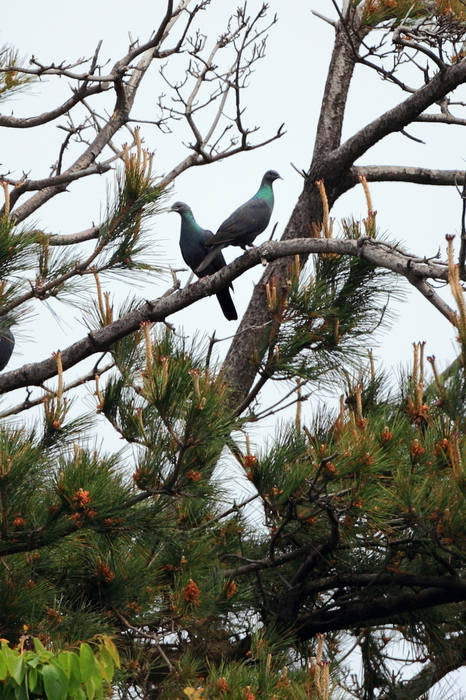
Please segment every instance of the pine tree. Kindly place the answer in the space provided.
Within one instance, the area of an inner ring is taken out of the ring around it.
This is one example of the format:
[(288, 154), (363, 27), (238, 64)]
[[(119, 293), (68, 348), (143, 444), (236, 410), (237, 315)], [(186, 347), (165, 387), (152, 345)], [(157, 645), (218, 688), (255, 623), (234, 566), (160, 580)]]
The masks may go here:
[[(172, 287), (156, 299), (114, 298), (105, 290), (108, 277), (161, 280), (165, 270), (153, 257), (153, 224), (164, 211), (171, 181), (185, 169), (251, 149), (239, 99), (254, 62), (263, 56), (264, 7), (251, 19), (242, 8), (207, 59), (200, 34), (185, 38), (207, 1), (184, 13), (169, 2), (158, 30), (145, 45), (134, 43), (103, 81), (97, 51), (85, 74), (74, 74), (75, 66), (22, 65), (18, 52), (6, 47), (0, 54), (0, 97), (6, 100), (45, 74), (67, 76), (78, 85), (60, 115), (112, 89), (116, 104), (106, 120), (91, 110), (94, 138), (73, 165), (63, 170), (63, 157), (71, 139), (81, 144), (87, 117), (78, 128), (71, 121), (51, 177), (40, 181), (3, 179), (4, 205), (0, 218), (0, 341), (9, 342), (7, 330), (20, 328), (36, 305), (50, 299), (79, 304), (87, 335), (50, 358), (1, 374), (0, 389), (5, 395), (19, 387), (33, 387), (22, 402), (2, 410), (0, 430), (0, 698), (99, 699), (106, 692), (122, 698), (277, 700), (326, 700), (345, 691), (364, 698), (419, 698), (439, 679), (465, 661), (466, 548), (466, 304), (463, 291), (465, 246), (456, 265), (453, 236), (448, 236), (445, 262), (412, 256), (378, 230), (368, 182), (381, 176), (368, 167), (367, 178), (354, 163), (365, 147), (340, 145), (341, 107), (330, 86), (324, 100), (314, 159), (283, 241), (264, 243), (212, 276), (182, 290), (174, 271)], [(465, 36), (464, 8), (455, 5), (394, 2), (350, 3), (338, 19), (333, 68), (345, 50), (350, 74), (368, 33), (382, 29), (395, 39), (396, 69), (377, 68), (384, 78), (399, 83), (396, 72), (412, 49), (425, 54), (439, 69), (392, 118), (390, 129), (400, 128), (465, 81), (459, 43)], [(184, 113), (196, 139), (189, 157), (163, 178), (155, 177), (154, 156), (143, 147), (141, 132), (129, 126), (134, 97), (150, 63), (187, 51), (194, 87), (187, 98), (177, 82), (178, 109), (164, 110), (159, 127)], [(446, 371), (415, 342), (412, 365), (396, 380), (366, 351), (374, 334), (392, 322), (391, 300), (405, 295), (402, 276), (423, 293), (457, 330), (457, 359)], [(263, 260), (269, 262), (226, 358), (215, 355), (216, 337), (186, 337), (177, 326), (175, 312), (217, 291)], [(79, 234), (51, 234), (29, 222), (45, 203), (81, 177), (104, 173), (116, 159), (114, 185), (100, 223)], [(330, 218), (330, 208), (343, 191), (357, 183), (366, 195), (366, 219), (344, 219), (338, 227)], [(239, 139), (219, 147), (230, 126), (215, 135), (231, 93)], [(422, 669), (409, 680), (393, 671), (402, 642)], [(219, 108), (204, 138), (196, 122), (201, 90), (209, 89), (206, 105)], [(261, 442), (256, 431), (290, 405), (293, 417), (276, 422), (275, 432)], [(121, 447), (96, 443), (94, 433), (98, 420), (111, 428)], [(359, 649), (363, 673), (359, 684), (346, 663), (348, 645)], [(250, 487), (248, 496), (231, 495), (232, 461)], [(92, 407), (85, 413), (72, 401), (80, 385), (92, 386)], [(465, 182), (462, 173), (417, 173), (418, 181)], [(457, 309), (449, 308), (427, 279), (447, 282)], [(185, 22), (181, 40), (170, 50), (162, 45), (181, 16)], [(69, 382), (66, 371), (88, 357), (93, 363), (81, 378)], [(270, 382), (285, 388), (277, 402), (267, 406), (262, 391)], [(302, 408), (310, 393), (326, 398), (312, 416)], [(235, 49), (229, 69), (213, 61), (223, 49)], [(126, 125), (133, 141), (118, 148), (112, 139)], [(377, 123), (358, 133), (356, 141), (373, 141)], [(13, 116), (0, 118), (0, 126), (28, 126)], [(115, 155), (100, 163), (96, 159), (107, 146)], [(36, 119), (53, 121), (55, 110)], [(447, 60), (445, 48), (459, 50)], [(378, 138), (387, 134), (387, 116)]]

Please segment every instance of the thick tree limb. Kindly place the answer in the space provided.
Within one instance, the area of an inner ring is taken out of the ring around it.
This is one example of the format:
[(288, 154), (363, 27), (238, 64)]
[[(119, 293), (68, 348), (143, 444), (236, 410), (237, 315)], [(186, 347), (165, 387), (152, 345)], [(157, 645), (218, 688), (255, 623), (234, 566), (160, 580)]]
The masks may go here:
[[(299, 254), (330, 253), (360, 257), (374, 264), (402, 275), (409, 279), (413, 277), (417, 280), (432, 278), (447, 281), (447, 271), (446, 266), (417, 258), (372, 239), (362, 238), (358, 240), (318, 239), (299, 239), (277, 242), (270, 241), (250, 250), (218, 272), (180, 291), (153, 301), (147, 301), (136, 310), (103, 328), (89, 333), (87, 337), (73, 344), (60, 353), (64, 371), (95, 353), (108, 351), (113, 343), (138, 329), (142, 321), (162, 322), (169, 316), (205, 297), (214, 294), (249, 269), (262, 263), (263, 259), (270, 261)], [(57, 374), (56, 359), (52, 357), (41, 362), (28, 365), (0, 376), (0, 394), (21, 387), (39, 384)]]
[(343, 122), (349, 90), (354, 70), (358, 57), (357, 50), (364, 37), (370, 30), (363, 31), (358, 34), (351, 29), (347, 23), (339, 22), (336, 26), (336, 33), (333, 51), (327, 77), (317, 130), (317, 136), (315, 146), (314, 157), (318, 157), (335, 149), (340, 145)]
[(368, 182), (405, 182), (409, 183), (442, 186), (453, 186), (463, 184), (464, 178), (464, 171), (454, 170), (438, 170), (426, 168), (418, 168), (406, 166), (396, 166), (370, 165), (368, 166), (356, 166), (350, 169), (350, 175), (353, 179), (354, 185), (358, 184), (360, 175), (365, 175)]
[(298, 617), (294, 622), (297, 628), (297, 636), (304, 641), (310, 639), (318, 632), (323, 633), (330, 631), (346, 629), (359, 624), (366, 625), (371, 622), (379, 621), (388, 618), (392, 620), (398, 615), (436, 606), (449, 604), (466, 600), (466, 582), (462, 581), (462, 585), (453, 590), (449, 588), (426, 588), (419, 591), (389, 596), (378, 596), (362, 602), (358, 601), (348, 603), (343, 607), (333, 611), (321, 611)]
[(466, 581), (457, 576), (437, 576), (412, 574), (407, 572), (392, 572), (388, 572), (365, 574), (354, 574), (331, 576), (308, 582), (305, 587), (306, 595), (311, 595), (318, 592), (329, 591), (339, 588), (351, 587), (365, 590), (369, 587), (379, 588), (384, 586), (388, 587), (392, 586), (432, 588), (439, 588), (454, 591), (459, 594), (466, 593)]
[[(391, 133), (399, 132), (429, 108), (466, 81), (466, 60), (447, 67), (432, 78), (429, 82), (396, 106), (362, 128), (339, 146), (340, 124), (344, 111), (349, 82), (352, 76), (355, 45), (352, 33), (363, 32), (365, 27), (356, 27), (357, 19), (356, 14), (351, 31), (338, 24), (336, 41), (329, 68), (329, 74), (323, 99), (313, 158), (303, 190), (283, 234), (283, 241), (304, 235), (313, 236), (313, 224), (318, 224), (322, 218), (322, 202), (315, 184), (316, 180), (324, 180), (330, 210), (338, 198), (355, 185), (354, 163), (373, 146)], [(279, 287), (286, 280), (286, 263), (278, 262), (269, 266), (255, 288), (248, 307), (228, 352), (225, 362), (225, 376), (234, 393), (234, 403), (239, 404), (248, 394), (255, 379), (255, 370), (249, 359), (257, 350), (257, 336), (251, 329), (260, 326), (265, 328), (270, 318), (264, 286), (272, 276)], [(335, 125), (330, 124), (335, 118)]]
[(402, 102), (365, 126), (330, 154), (328, 167), (348, 168), (373, 146), (389, 134), (397, 132), (407, 126), (424, 112), (428, 108), (440, 100), (466, 81), (466, 62), (462, 61), (448, 67), (434, 76), (432, 80)]

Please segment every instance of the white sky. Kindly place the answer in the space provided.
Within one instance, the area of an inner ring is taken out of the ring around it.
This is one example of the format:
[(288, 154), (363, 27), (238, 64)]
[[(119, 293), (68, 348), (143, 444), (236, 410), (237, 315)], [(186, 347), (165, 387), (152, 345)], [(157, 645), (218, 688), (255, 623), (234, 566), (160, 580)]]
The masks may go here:
[[(173, 200), (182, 200), (191, 205), (199, 224), (214, 231), (224, 218), (255, 192), (265, 169), (276, 168), (285, 180), (275, 183), (276, 203), (272, 221), (278, 221), (277, 235), (284, 228), (303, 184), (290, 162), (303, 169), (308, 168), (334, 29), (311, 14), (310, 7), (332, 16), (330, 0), (294, 1), (292, 13), (276, 0), (271, 5), (269, 16), (276, 11), (280, 20), (270, 31), (266, 58), (258, 63), (243, 103), (247, 106), (244, 118), (247, 126), (261, 126), (256, 139), (269, 137), (283, 121), (287, 135), (266, 147), (210, 166), (192, 169), (178, 178), (173, 187)], [(28, 23), (19, 22), (17, 11), (5, 7), (1, 40), (16, 45), (24, 55), (34, 54), (41, 63), (67, 61), (92, 54), (99, 39), (104, 41), (101, 56), (111, 63), (127, 49), (128, 32), (144, 41), (161, 18), (151, 1), (139, 0), (132, 2), (130, 16), (124, 2), (80, 2), (79, 12), (63, 11), (64, 4), (48, 0), (28, 8)], [(444, 234), (459, 232), (461, 200), (453, 188), (436, 188), (398, 184), (379, 184), (371, 187), (380, 230), (404, 242), (416, 254), (430, 256), (445, 248)], [(427, 352), (445, 363), (454, 357), (451, 325), (415, 293), (402, 307), (393, 333), (382, 339), (378, 354), (392, 365), (411, 357), (412, 341), (428, 340)], [(411, 133), (425, 140), (427, 145), (417, 144), (401, 135), (390, 136), (362, 159), (361, 163), (395, 163), (450, 168), (464, 168), (463, 135), (459, 127), (438, 126), (434, 128), (419, 124), (410, 128)], [(36, 223), (51, 232), (73, 233), (100, 221), (105, 199), (105, 179), (110, 177), (96, 177), (73, 185), (69, 193), (58, 196), (40, 210)], [(0, 168), (15, 177), (26, 171), (34, 178), (47, 176), (63, 134), (55, 125), (29, 130), (10, 130), (3, 134)], [(366, 69), (357, 68), (344, 129), (346, 136), (404, 97), (401, 93)], [(66, 79), (48, 79), (2, 107), (18, 116), (42, 112), (70, 93)], [(155, 126), (143, 125), (142, 134), (148, 148), (155, 151), (155, 171), (163, 173), (188, 154), (181, 141), (190, 138), (182, 124), (169, 136), (163, 136)], [(210, 333), (215, 325), (219, 336), (232, 334), (236, 324), (224, 321), (214, 298), (202, 301), (195, 310), (187, 309), (173, 319), (191, 333), (193, 328)], [(178, 247), (179, 216), (166, 213), (154, 223), (154, 236), (161, 262), (182, 265)], [(144, 82), (133, 116), (151, 120), (157, 115), (156, 100), (159, 93), (168, 91), (154, 64)], [(217, 1), (201, 15), (202, 27), (211, 42), (223, 28), (226, 15), (237, 6), (236, 0)], [(365, 215), (363, 194), (359, 188), (342, 197), (332, 214), (336, 217)], [(247, 306), (252, 283), (261, 273), (256, 268), (235, 284), (235, 301), (240, 317)], [(55, 349), (56, 320), (49, 316), (51, 325), (41, 352), (35, 345), (32, 356), (37, 360)], [(19, 342), (10, 368), (32, 360), (28, 343)], [(60, 348), (79, 335), (81, 328), (74, 324), (77, 333), (68, 328)], [(144, 295), (155, 296), (162, 286), (146, 288)], [(226, 251), (228, 261), (236, 257), (239, 249), (231, 248)], [(249, 3), (250, 12), (259, 3)]]
[[(213, 231), (235, 208), (255, 193), (263, 173), (270, 168), (278, 170), (285, 180), (275, 182), (276, 203), (272, 222), (278, 221), (277, 238), (285, 226), (302, 187), (302, 180), (289, 163), (307, 170), (311, 159), (313, 142), (333, 37), (333, 28), (311, 14), (311, 9), (335, 17), (331, 0), (270, 0), (269, 18), (277, 11), (280, 21), (270, 30), (266, 57), (258, 63), (242, 102), (247, 108), (243, 119), (249, 127), (260, 126), (260, 131), (250, 139), (268, 139), (284, 121), (287, 135), (265, 148), (184, 173), (174, 184), (171, 201), (182, 200), (190, 204), (200, 225)], [(25, 57), (33, 54), (42, 63), (72, 62), (81, 56), (91, 57), (99, 40), (104, 40), (100, 59), (108, 59), (110, 65), (127, 51), (128, 33), (144, 42), (158, 25), (166, 4), (161, 0), (101, 1), (82, 0), (76, 5), (56, 0), (43, 0), (39, 3), (27, 2), (20, 12), (18, 5), (7, 3), (2, 9), (1, 42), (15, 45)], [(380, 229), (418, 255), (431, 256), (445, 247), (444, 233), (460, 233), (461, 201), (454, 188), (435, 188), (398, 184), (372, 185), (371, 189)], [(455, 357), (453, 328), (415, 291), (399, 309), (400, 316), (391, 333), (382, 337), (376, 355), (393, 367), (411, 358), (411, 342), (427, 340), (427, 354), (434, 354), (443, 368)], [(408, 131), (427, 142), (424, 146), (399, 135), (390, 136), (362, 159), (362, 164), (401, 164), (451, 169), (465, 168), (466, 142), (460, 127), (413, 125)], [(49, 232), (68, 234), (85, 229), (101, 220), (105, 207), (106, 181), (113, 181), (111, 176), (96, 176), (70, 186), (70, 192), (58, 196), (39, 211), (34, 223)], [(84, 334), (78, 309), (53, 304), (61, 322), (38, 303), (38, 315), (17, 332), (17, 345), (9, 369), (48, 357), (52, 351), (66, 347)], [(0, 170), (18, 179), (24, 170), (34, 179), (48, 176), (64, 133), (56, 128), (55, 124), (31, 130), (1, 131)], [(345, 137), (404, 98), (403, 94), (366, 69), (357, 68), (344, 129)], [(215, 297), (204, 300), (169, 319), (188, 334), (217, 332), (217, 337), (231, 336), (238, 324), (224, 320)], [(48, 110), (70, 95), (67, 80), (47, 78), (28, 92), (1, 106), (3, 113), (27, 116)], [(163, 136), (155, 126), (142, 125), (142, 135), (148, 149), (155, 151), (155, 170), (162, 175), (188, 154), (181, 140), (190, 138), (182, 124), (169, 136)], [(175, 214), (162, 214), (154, 223), (154, 241), (161, 263), (182, 267), (178, 244), (180, 218)], [(132, 116), (147, 120), (157, 118), (157, 95), (167, 90), (154, 63), (144, 81)], [(238, 5), (237, 0), (217, 0), (201, 15), (202, 29), (211, 43), (224, 28), (226, 18)], [(335, 218), (366, 215), (363, 193), (359, 187), (341, 198), (332, 214)], [(234, 300), (241, 318), (261, 269), (255, 268), (235, 283)], [(133, 292), (144, 298), (155, 298), (171, 284), (168, 278), (140, 289), (107, 285), (121, 299)], [(240, 249), (228, 248), (225, 257), (232, 261)], [(25, 398), (24, 391), (18, 391), (13, 399), (15, 403)], [(260, 4), (254, 0), (247, 5), (251, 14)], [(69, 378), (83, 372), (79, 367)], [(257, 240), (268, 238), (269, 231)]]

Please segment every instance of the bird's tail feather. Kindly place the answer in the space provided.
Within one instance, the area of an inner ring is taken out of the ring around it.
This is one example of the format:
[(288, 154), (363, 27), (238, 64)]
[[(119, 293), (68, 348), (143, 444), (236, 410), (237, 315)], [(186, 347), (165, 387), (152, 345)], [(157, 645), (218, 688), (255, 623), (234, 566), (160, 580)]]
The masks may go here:
[(227, 320), (237, 320), (238, 316), (233, 301), (231, 297), (229, 288), (227, 287), (220, 290), (216, 295), (220, 305), (223, 313)]
[(211, 262), (225, 246), (223, 244), (219, 244), (212, 247), (212, 249), (200, 265), (196, 268), (195, 273), (198, 274), (202, 272)]

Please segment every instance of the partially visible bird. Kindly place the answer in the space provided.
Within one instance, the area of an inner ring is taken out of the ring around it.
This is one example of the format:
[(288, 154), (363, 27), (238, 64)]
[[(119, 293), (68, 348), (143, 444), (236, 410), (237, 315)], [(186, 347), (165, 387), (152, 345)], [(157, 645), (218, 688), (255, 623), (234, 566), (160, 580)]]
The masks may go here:
[(0, 319), (0, 371), (6, 367), (11, 357), (15, 344), (15, 340), (12, 332), (8, 324), (8, 320), (5, 317)]
[(211, 250), (207, 256), (194, 272), (199, 273), (205, 270), (218, 253), (225, 247), (229, 245), (240, 246), (243, 250), (252, 245), (255, 238), (267, 228), (270, 220), (274, 204), (274, 197), (272, 185), (276, 179), (282, 179), (276, 170), (268, 170), (263, 177), (259, 189), (253, 197), (237, 209), (222, 223), (217, 232), (206, 244)]
[[(181, 253), (185, 262), (195, 273), (199, 277), (204, 276), (199, 274), (196, 269), (206, 257), (208, 250), (205, 245), (207, 240), (212, 236), (212, 232), (204, 229), (199, 226), (195, 220), (191, 208), (183, 202), (176, 202), (172, 205), (171, 210), (179, 213), (181, 217), (180, 244)], [(231, 283), (216, 293), (217, 298), (222, 309), (224, 316), (229, 320), (235, 320), (238, 318), (236, 310), (230, 294), (230, 288), (233, 288)], [(204, 275), (209, 275), (215, 273), (226, 265), (223, 255), (220, 253), (207, 265), (203, 267)]]

